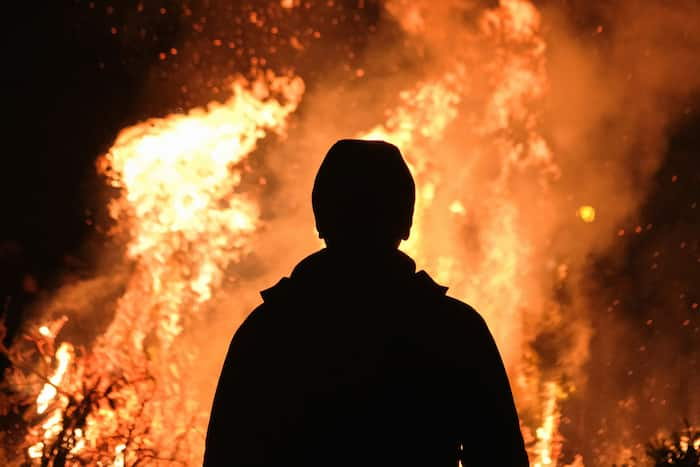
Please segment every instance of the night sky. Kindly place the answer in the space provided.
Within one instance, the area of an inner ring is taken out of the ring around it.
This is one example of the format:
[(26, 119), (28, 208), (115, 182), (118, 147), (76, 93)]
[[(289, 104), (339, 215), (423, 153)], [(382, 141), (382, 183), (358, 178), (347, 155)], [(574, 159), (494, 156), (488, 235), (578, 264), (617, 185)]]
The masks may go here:
[[(4, 15), (12, 20), (4, 27), (3, 82), (5, 100), (5, 152), (1, 160), (0, 290), (11, 337), (36, 298), (78, 277), (88, 277), (97, 265), (96, 253), (107, 240), (103, 230), (108, 226), (105, 205), (110, 193), (93, 164), (109, 147), (119, 129), (140, 120), (200, 104), (217, 97), (222, 80), (229, 72), (250, 70), (252, 57), (263, 56), (258, 49), (238, 45), (246, 41), (246, 28), (229, 27), (237, 17), (247, 17), (254, 8), (237, 2), (222, 15), (208, 16), (204, 1), (195, 8), (179, 2), (97, 2), (60, 0), (42, 3), (20, 2)], [(679, 426), (683, 417), (698, 417), (698, 401), (691, 396), (700, 369), (698, 345), (700, 334), (700, 97), (689, 100), (683, 117), (671, 127), (666, 155), (638, 214), (609, 234), (616, 237), (614, 254), (590, 259), (590, 274), (596, 278), (597, 292), (610, 307), (592, 313), (594, 330), (624, 323), (635, 333), (626, 341), (593, 338), (589, 385), (612, 402), (591, 412), (585, 402), (572, 401), (568, 414), (577, 420), (576, 427), (563, 428), (568, 437), (583, 439), (593, 430), (599, 430), (607, 408), (611, 417), (628, 388), (659, 377), (645, 354), (671, 335), (676, 344), (668, 356), (667, 378), (672, 382), (676, 398), (667, 420), (655, 420), (662, 426)], [(287, 43), (266, 54), (267, 63), (251, 65), (279, 69), (292, 58), (310, 88), (324, 71), (317, 40), (303, 32), (304, 15), (315, 15), (322, 36), (337, 45), (341, 62), (352, 69), (380, 15), (376, 2), (369, 1), (353, 15), (354, 2), (336, 2), (334, 7), (315, 5), (291, 16), (285, 27), (300, 29), (299, 40), (309, 45), (303, 53)], [(344, 8), (348, 19), (342, 29), (318, 19), (335, 15)], [(615, 359), (616, 344), (640, 350)], [(579, 22), (583, 31), (595, 18), (582, 16)]]

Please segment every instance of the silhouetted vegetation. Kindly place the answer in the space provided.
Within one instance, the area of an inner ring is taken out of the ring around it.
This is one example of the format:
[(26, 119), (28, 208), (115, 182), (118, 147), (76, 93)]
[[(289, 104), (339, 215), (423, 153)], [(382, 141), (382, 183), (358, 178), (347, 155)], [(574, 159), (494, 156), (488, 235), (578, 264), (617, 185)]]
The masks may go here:
[(700, 430), (693, 427), (686, 420), (686, 425), (683, 429), (673, 433), (667, 438), (661, 438), (654, 440), (647, 444), (646, 450), (648, 457), (652, 460), (655, 467), (669, 466), (670, 465), (681, 467), (695, 467), (700, 466)]

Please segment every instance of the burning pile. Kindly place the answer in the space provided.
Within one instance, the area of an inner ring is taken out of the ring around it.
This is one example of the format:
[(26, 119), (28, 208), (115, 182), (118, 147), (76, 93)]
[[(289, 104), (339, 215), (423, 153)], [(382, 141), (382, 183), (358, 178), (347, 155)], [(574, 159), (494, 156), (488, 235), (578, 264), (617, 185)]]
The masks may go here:
[[(25, 415), (30, 427), (25, 439), (27, 457), (45, 465), (135, 465), (139, 462), (196, 464), (202, 453), (202, 442), (208, 416), (186, 376), (197, 366), (198, 348), (182, 348), (185, 339), (177, 340), (223, 280), (224, 270), (246, 250), (246, 238), (254, 232), (258, 221), (257, 205), (239, 190), (242, 163), (269, 130), (283, 135), (289, 115), (295, 110), (304, 90), (302, 79), (268, 74), (255, 81), (236, 80), (232, 85), (232, 95), (225, 103), (211, 103), (207, 108), (191, 110), (188, 114), (150, 120), (122, 131), (109, 152), (98, 161), (98, 169), (124, 194), (110, 203), (110, 212), (116, 223), (116, 231), (124, 230), (129, 239), (126, 252), (133, 266), (123, 292), (115, 305), (114, 318), (104, 334), (97, 337), (90, 349), (77, 349), (68, 342), (61, 342), (54, 352), (55, 338), (68, 318), (42, 324), (27, 332), (27, 340), (8, 352), (15, 366), (7, 378), (15, 408), (27, 405), (36, 388), (41, 388)], [(26, 371), (36, 364), (36, 353), (40, 370)]]
[[(304, 77), (267, 73), (253, 80), (233, 79), (228, 100), (143, 122), (122, 130), (108, 153), (97, 160), (98, 170), (120, 194), (108, 204), (116, 238), (124, 239), (126, 268), (113, 274), (122, 290), (104, 314), (114, 313), (107, 328), (84, 346), (61, 338), (60, 333), (70, 315), (27, 325), (24, 337), (6, 352), (14, 366), (7, 372), (1, 408), (24, 417), (17, 451), (0, 454), (0, 461), (49, 465), (196, 465), (201, 462), (208, 412), (213, 394), (191, 382), (196, 379), (214, 380), (217, 376), (199, 369), (208, 342), (193, 331), (212, 328), (205, 317), (223, 306), (240, 314), (249, 311), (236, 297), (226, 296), (225, 280), (247, 275), (268, 286), (278, 278), (278, 267), (269, 263), (242, 274), (235, 266), (256, 252), (256, 239), (279, 230), (284, 238), (290, 226), (311, 232), (307, 217), (295, 211), (285, 215), (266, 213), (268, 173), (247, 164), (286, 137), (318, 141), (317, 158), (338, 135), (312, 128), (308, 135), (288, 131), (289, 123), (311, 119), (296, 109), (303, 105)], [(462, 45), (398, 93), (384, 120), (369, 124), (356, 137), (390, 140), (402, 149), (416, 178), (418, 192), (413, 231), (403, 248), (455, 296), (475, 306), (486, 318), (505, 359), (534, 467), (558, 464), (563, 441), (559, 433), (562, 401), (576, 388), (576, 377), (587, 355), (588, 325), (579, 312), (551, 291), (564, 288), (574, 266), (552, 252), (552, 238), (562, 223), (596, 223), (596, 207), (586, 204), (562, 215), (552, 187), (563, 173), (543, 127), (542, 107), (550, 87), (540, 13), (529, 0), (501, 0), (497, 6), (462, 15), (476, 18), (470, 28), (445, 26), (445, 36), (435, 23), (453, 11), (443, 11), (440, 2), (391, 0), (384, 6), (407, 36), (436, 49), (455, 42)], [(304, 180), (276, 188), (290, 199), (306, 199)], [(313, 239), (279, 241), (294, 254), (313, 244)], [(303, 162), (311, 175), (318, 161), (306, 158)], [(282, 1), (282, 9), (302, 8), (298, 2)], [(553, 342), (554, 335), (565, 335), (567, 343)], [(593, 236), (580, 240), (595, 244)], [(224, 346), (215, 351), (222, 359)], [(250, 17), (257, 27), (262, 19)]]

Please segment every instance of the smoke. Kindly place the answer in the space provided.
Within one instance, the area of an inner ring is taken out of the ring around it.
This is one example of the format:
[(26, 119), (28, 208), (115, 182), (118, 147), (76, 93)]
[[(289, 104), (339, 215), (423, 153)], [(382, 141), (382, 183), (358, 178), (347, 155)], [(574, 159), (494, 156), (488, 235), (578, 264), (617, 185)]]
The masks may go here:
[[(677, 121), (695, 104), (700, 83), (699, 66), (700, 39), (692, 26), (700, 19), (700, 8), (696, 2), (607, 2), (603, 5), (579, 3), (564, 9), (550, 3), (543, 9), (550, 26), (548, 33), (548, 70), (551, 82), (546, 119), (547, 132), (563, 176), (555, 198), (562, 201), (558, 210), (571, 212), (567, 200), (597, 207), (595, 228), (573, 230), (563, 222), (555, 232), (555, 249), (567, 255), (577, 276), (574, 292), (575, 311), (594, 323), (594, 355), (579, 379), (582, 392), (570, 405), (572, 426), (567, 432), (572, 442), (595, 465), (629, 462), (631, 456), (643, 459), (643, 444), (658, 430), (670, 430), (680, 425), (682, 415), (697, 419), (690, 406), (680, 407), (692, 391), (693, 383), (677, 378), (668, 382), (669, 355), (688, 355), (680, 350), (679, 326), (667, 326), (653, 350), (649, 349), (650, 338), (644, 323), (652, 315), (655, 307), (670, 307), (673, 273), (660, 277), (653, 287), (663, 291), (656, 304), (643, 298), (650, 295), (640, 287), (653, 271), (653, 247), (637, 247), (633, 255), (644, 254), (644, 259), (631, 256), (630, 235), (655, 238), (639, 242), (664, 244), (667, 237), (648, 212), (641, 212), (659, 169), (669, 152), (668, 143)], [(616, 275), (605, 275), (604, 268), (620, 270)]]

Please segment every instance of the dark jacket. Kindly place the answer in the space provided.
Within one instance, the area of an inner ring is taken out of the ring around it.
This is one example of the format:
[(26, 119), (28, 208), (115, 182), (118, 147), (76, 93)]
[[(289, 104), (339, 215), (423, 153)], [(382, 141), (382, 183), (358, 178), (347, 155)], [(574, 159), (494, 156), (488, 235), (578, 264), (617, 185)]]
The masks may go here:
[(415, 273), (415, 263), (407, 256), (397, 251), (368, 259), (322, 250), (301, 262), (290, 276), (262, 293), (264, 303), (254, 310), (237, 331), (231, 343), (219, 381), (208, 428), (204, 466), (393, 466), (456, 467), (463, 448), (463, 466), (528, 466), (528, 462), (506, 373), (492, 336), (481, 316), (466, 304), (445, 295), (447, 289), (435, 283), (425, 272)]

